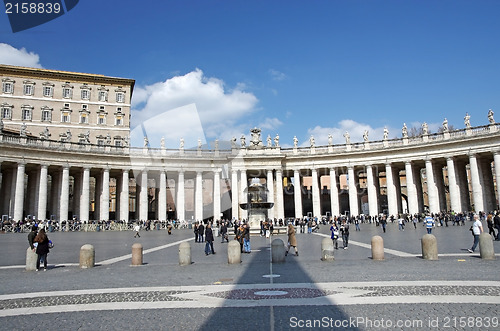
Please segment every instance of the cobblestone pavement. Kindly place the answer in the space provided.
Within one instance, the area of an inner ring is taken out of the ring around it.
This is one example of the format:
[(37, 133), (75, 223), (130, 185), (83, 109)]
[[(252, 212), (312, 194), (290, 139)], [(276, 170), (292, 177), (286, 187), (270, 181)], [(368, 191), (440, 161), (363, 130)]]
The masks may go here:
[[(49, 270), (45, 272), (24, 272), (24, 262), (27, 244), (27, 234), (1, 234), (0, 272), (2, 279), (0, 290), (0, 330), (39, 330), (40, 324), (63, 330), (134, 329), (173, 330), (186, 328), (204, 330), (232, 330), (240, 328), (256, 330), (323, 329), (362, 330), (499, 330), (500, 280), (498, 260), (481, 260), (478, 252), (471, 254), (466, 251), (473, 242), (467, 226), (436, 228), (433, 233), (438, 241), (439, 261), (425, 261), (420, 256), (420, 238), (426, 232), (421, 226), (398, 232), (397, 225), (390, 224), (385, 234), (373, 225), (364, 224), (360, 232), (352, 231), (348, 249), (335, 251), (335, 262), (320, 262), (322, 239), (330, 233), (325, 225), (315, 234), (297, 234), (300, 256), (289, 255), (283, 264), (270, 264), (270, 241), (278, 238), (286, 242), (286, 236), (251, 237), (252, 254), (242, 254), (242, 264), (227, 265), (227, 245), (215, 240), (216, 255), (205, 256), (203, 243), (195, 243), (189, 230), (176, 230), (170, 237), (163, 231), (141, 232), (141, 238), (133, 239), (133, 232), (67, 233), (49, 233), (56, 246), (49, 255)], [(96, 267), (85, 270), (77, 268), (79, 248), (88, 242), (96, 248)], [(386, 252), (384, 261), (371, 261), (370, 240), (375, 234), (383, 236)], [(178, 265), (178, 244), (183, 241), (191, 242), (193, 265), (182, 267)], [(138, 242), (144, 245), (144, 266), (130, 267), (131, 245)], [(500, 249), (499, 242), (494, 242), (496, 252)]]

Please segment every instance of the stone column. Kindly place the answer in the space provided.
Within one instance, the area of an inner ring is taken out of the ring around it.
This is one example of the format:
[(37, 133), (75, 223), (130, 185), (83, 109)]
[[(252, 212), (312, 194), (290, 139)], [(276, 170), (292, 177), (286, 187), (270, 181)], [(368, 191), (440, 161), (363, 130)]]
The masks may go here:
[(81, 220), (80, 213), (80, 199), (82, 188), (82, 173), (83, 172), (79, 171), (73, 174), (73, 196), (72, 203), (71, 207), (72, 215), (76, 215), (78, 220)]
[(15, 192), (14, 199), (14, 218), (13, 216), (14, 221), (19, 221), (23, 219), (24, 195), (25, 170), (25, 163), (18, 163), (17, 167), (16, 178)]
[(60, 207), (59, 220), (60, 222), (69, 220), (68, 219), (69, 201), (69, 166), (63, 166), (62, 173), (61, 186), (60, 203)]
[(160, 173), (158, 201), (158, 219), (161, 221), (166, 221), (167, 219), (167, 191), (166, 172), (163, 170), (161, 170)]
[(26, 213), (32, 216), (36, 216), (38, 208), (37, 206), (38, 202), (38, 192), (37, 188), (39, 187), (39, 171), (34, 170), (27, 173), (28, 174), (27, 193), (26, 191), (25, 207)]
[(438, 195), (439, 206), (440, 210), (447, 210), (446, 195), (444, 184), (444, 178), (442, 165), (434, 162), (433, 166), (434, 172), (434, 178)]
[(357, 182), (353, 166), (348, 166), (348, 181), (349, 193), (348, 191), (349, 196), (350, 216), (354, 216), (359, 215), (359, 205), (358, 201)]
[(195, 220), (198, 221), (203, 221), (203, 193), (202, 189), (203, 183), (202, 173), (203, 172), (199, 171), (196, 173), (195, 190)]
[(455, 166), (454, 161), (452, 157), (447, 157), (447, 169), (448, 177), (449, 191), (451, 210), (458, 213), (462, 211), (460, 200), (459, 188), (457, 183), (457, 179), (455, 171)]
[(232, 200), (231, 204), (232, 208), (232, 217), (235, 219), (239, 219), (239, 200), (238, 179), (238, 175), (237, 170), (232, 169), (231, 174), (231, 200)]
[(455, 172), (457, 177), (459, 190), (461, 207), (462, 211), (467, 211), (471, 209), (471, 206), (469, 184), (466, 166), (466, 161), (455, 160)]
[(213, 186), (214, 184), (213, 193), (213, 206), (214, 220), (214, 224), (216, 224), (216, 221), (221, 219), (221, 210), (220, 179), (221, 169), (216, 169), (214, 172), (214, 177)]
[(321, 219), (321, 210), (320, 199), (319, 182), (319, 178), (318, 173), (316, 168), (312, 168), (312, 197), (313, 211), (313, 215), (314, 217), (318, 217), (318, 219)]
[(82, 181), (80, 201), (80, 220), (83, 222), (88, 222), (89, 220), (90, 200), (90, 168), (86, 167), (83, 168)]
[(402, 203), (402, 193), (401, 189), (400, 170), (397, 168), (393, 167), (392, 169), (393, 173), (393, 182), (396, 194), (396, 201), (398, 213), (402, 213), (403, 212)]
[(330, 168), (330, 191), (331, 211), (332, 217), (340, 215), (339, 193), (337, 181), (337, 177), (336, 170), (335, 168)]
[[(243, 203), (247, 203), (248, 201), (248, 197), (246, 191), (248, 184), (246, 170), (242, 170), (240, 171), (241, 179), (241, 202)], [(241, 210), (241, 217), (245, 219), (247, 218), (247, 211), (245, 210)]]
[(372, 165), (367, 165), (366, 167), (367, 181), (368, 201), (369, 207), (369, 215), (371, 216), (375, 216), (379, 214), (378, 205), (378, 197), (376, 189), (375, 180), (375, 178)]
[(180, 170), (178, 174), (178, 183), (176, 207), (177, 216), (178, 220), (182, 221), (185, 220), (185, 188), (184, 175), (184, 171)]
[(302, 203), (302, 193), (301, 180), (300, 173), (298, 169), (294, 169), (294, 196), (295, 214), (295, 218), (302, 218), (303, 216)]
[(104, 168), (103, 171), (102, 178), (101, 176), (102, 182), (101, 188), (102, 190), (101, 198), (100, 213), (100, 220), (107, 221), (109, 220), (109, 207), (110, 209), (109, 200), (110, 195), (109, 188), (109, 180), (110, 182), (109, 168)]
[(424, 211), (424, 207), (423, 190), (422, 183), (421, 168), (416, 165), (412, 165), (413, 177), (413, 179), (415, 184), (417, 197), (418, 205), (418, 209), (419, 213)]
[(47, 210), (48, 178), (48, 166), (42, 163), (40, 170), (39, 180), (38, 207), (37, 216), (40, 221), (46, 219)]
[(498, 151), (497, 150), (494, 154), (494, 163), (495, 177), (497, 194), (497, 201), (499, 201), (500, 203), (500, 152)]
[(438, 213), (440, 212), (439, 203), (436, 185), (435, 183), (433, 165), (431, 160), (427, 159), (425, 162), (426, 167), (427, 187), (428, 199), (429, 211), (432, 213)]
[(494, 210), (496, 207), (495, 191), (493, 185), (494, 183), (492, 170), (491, 159), (488, 159), (486, 155), (485, 157), (478, 160), (479, 174), (481, 182), (482, 191), (483, 197), (484, 211), (486, 212)]
[[(267, 170), (267, 172), (266, 185), (268, 190), (267, 195), (267, 202), (271, 202), (274, 203), (274, 185), (273, 170)], [(272, 221), (275, 217), (275, 207), (273, 204), (273, 207), (268, 210), (268, 216)]]
[(481, 211), (485, 211), (485, 208), (483, 198), (482, 188), (476, 156), (472, 153), (469, 157), (470, 165), (471, 181), (473, 194), (474, 206), (474, 210), (477, 212)]
[(139, 219), (140, 221), (144, 221), (148, 220), (148, 171), (145, 169), (141, 171), (140, 178), (140, 183), (139, 204)]
[(276, 169), (276, 197), (275, 212), (275, 216), (279, 219), (283, 219), (285, 218), (284, 213), (284, 207), (283, 186), (283, 182), (282, 173), (281, 169)]
[(385, 168), (386, 166), (386, 182), (387, 190), (388, 212), (388, 216), (394, 215), (392, 216), (397, 217), (398, 212), (398, 208), (396, 190), (394, 183), (393, 175), (393, 171), (392, 167), (390, 163), (386, 163)]
[(129, 221), (129, 170), (127, 169), (122, 171), (122, 180), (120, 195), (120, 220), (124, 221), (126, 223), (130, 222)]
[(13, 217), (13, 202), (11, 192), (13, 191), (15, 175), (15, 169), (6, 169), (4, 166), (4, 171), (2, 187), (1, 194), (2, 192), (2, 214), (6, 214)]
[(414, 181), (412, 165), (410, 161), (406, 161), (405, 164), (405, 171), (407, 191), (408, 203), (408, 213), (413, 215), (419, 212), (418, 204), (417, 189)]

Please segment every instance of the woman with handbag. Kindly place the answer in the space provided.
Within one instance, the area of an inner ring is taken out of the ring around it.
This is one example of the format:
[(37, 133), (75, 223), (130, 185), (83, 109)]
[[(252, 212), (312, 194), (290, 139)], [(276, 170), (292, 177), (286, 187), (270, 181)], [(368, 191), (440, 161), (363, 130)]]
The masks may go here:
[(44, 271), (48, 270), (47, 269), (47, 256), (49, 252), (49, 240), (45, 232), (45, 228), (41, 228), (34, 240), (38, 245), (37, 244), (36, 250), (37, 256), (36, 271), (38, 271), (40, 267), (40, 263), (42, 259), (43, 260), (44, 266)]

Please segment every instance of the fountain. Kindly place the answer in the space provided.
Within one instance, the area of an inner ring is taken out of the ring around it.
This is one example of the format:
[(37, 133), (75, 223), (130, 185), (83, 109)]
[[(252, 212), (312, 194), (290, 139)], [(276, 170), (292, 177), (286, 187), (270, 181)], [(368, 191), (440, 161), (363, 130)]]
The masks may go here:
[(258, 178), (254, 178), (250, 184), (244, 192), (247, 193), (248, 201), (250, 202), (240, 204), (241, 208), (248, 211), (248, 222), (251, 230), (255, 230), (258, 229), (260, 232), (260, 222), (267, 220), (267, 211), (275, 205), (271, 202), (266, 202), (267, 198), (267, 194), (268, 190), (264, 185), (260, 183)]

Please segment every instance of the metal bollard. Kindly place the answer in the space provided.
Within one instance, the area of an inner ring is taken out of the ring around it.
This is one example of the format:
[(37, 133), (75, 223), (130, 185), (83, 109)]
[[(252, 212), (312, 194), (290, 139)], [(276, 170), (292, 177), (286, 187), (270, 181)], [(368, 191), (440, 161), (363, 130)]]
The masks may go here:
[(89, 244), (86, 244), (81, 247), (80, 252), (80, 257), (79, 264), (80, 268), (93, 268), (95, 265), (95, 251), (94, 246)]
[(479, 239), (479, 243), (480, 255), (481, 259), (486, 259), (490, 260), (495, 259), (495, 256), (493, 242), (491, 235), (485, 232), (484, 232), (480, 234)]
[(384, 260), (384, 246), (383, 239), (382, 237), (377, 235), (372, 237), (371, 242), (372, 259), (375, 260)]
[(189, 243), (188, 242), (184, 242), (179, 245), (179, 264), (182, 266), (189, 265), (192, 263), (191, 258), (191, 247)]
[(36, 270), (37, 255), (36, 253), (32, 251), (30, 247), (28, 247), (26, 253), (26, 271), (32, 271)]
[(143, 245), (139, 243), (136, 243), (132, 245), (132, 266), (141, 266), (143, 263)]
[(272, 263), (281, 263), (285, 262), (285, 249), (284, 242), (280, 239), (274, 239), (271, 244)]
[(321, 249), (322, 255), (321, 260), (324, 261), (334, 261), (334, 251), (333, 242), (332, 240), (328, 238), (324, 238), (321, 243)]
[(241, 263), (241, 246), (239, 242), (235, 240), (233, 240), (228, 243), (228, 263), (231, 264), (237, 264)]
[(438, 254), (437, 241), (435, 236), (431, 234), (426, 234), (422, 237), (421, 241), (422, 251), (422, 255), (423, 259), (430, 260), (438, 260)]

